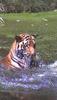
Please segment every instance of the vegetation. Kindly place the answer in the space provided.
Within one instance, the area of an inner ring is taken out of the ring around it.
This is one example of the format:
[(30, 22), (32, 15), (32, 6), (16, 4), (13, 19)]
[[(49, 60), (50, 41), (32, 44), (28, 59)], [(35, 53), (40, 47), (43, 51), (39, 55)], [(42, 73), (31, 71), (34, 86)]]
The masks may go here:
[(9, 12), (7, 13), (12, 12), (34, 12), (45, 11), (57, 9), (57, 0), (0, 0), (0, 12)]
[(20, 33), (21, 32), (25, 32), (30, 33), (28, 34), (34, 33), (38, 35), (36, 39), (36, 42), (37, 50), (40, 54), (43, 60), (44, 59), (46, 61), (52, 61), (57, 59), (57, 12), (53, 11), (52, 12), (48, 12), (36, 13), (26, 13), (14, 14), (16, 13), (10, 14), (12, 13), (8, 14), (0, 14), (0, 17), (3, 18), (4, 21), (1, 23), (0, 21), (0, 47), (4, 48), (4, 50), (4, 51), (2, 50), (0, 50), (0, 55), (3, 55), (4, 57), (5, 53), (3, 52), (5, 51), (7, 52), (10, 48), (12, 42), (15, 36), (16, 35)]

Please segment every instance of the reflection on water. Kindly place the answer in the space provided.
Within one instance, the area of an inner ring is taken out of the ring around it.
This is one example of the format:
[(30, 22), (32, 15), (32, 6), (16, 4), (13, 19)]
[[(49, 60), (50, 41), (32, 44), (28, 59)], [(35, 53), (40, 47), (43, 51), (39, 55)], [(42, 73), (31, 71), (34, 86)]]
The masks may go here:
[[(4, 67), (0, 65), (0, 92), (1, 90), (0, 97), (3, 99), (0, 99), (0, 100), (4, 100), (3, 97), (4, 97), (7, 99), (5, 99), (6, 100), (17, 100), (18, 97), (18, 100), (53, 100), (57, 100), (57, 61), (54, 62), (54, 63), (46, 65), (47, 64), (42, 64), (42, 63), (40, 60), (39, 66), (32, 68), (27, 69), (25, 70), (21, 70), (21, 71), (17, 69), (11, 70), (6, 70)], [(6, 95), (8, 97), (10, 98), (7, 98), (6, 97)], [(16, 97), (17, 94), (17, 98)], [(11, 94), (8, 94), (9, 93)]]

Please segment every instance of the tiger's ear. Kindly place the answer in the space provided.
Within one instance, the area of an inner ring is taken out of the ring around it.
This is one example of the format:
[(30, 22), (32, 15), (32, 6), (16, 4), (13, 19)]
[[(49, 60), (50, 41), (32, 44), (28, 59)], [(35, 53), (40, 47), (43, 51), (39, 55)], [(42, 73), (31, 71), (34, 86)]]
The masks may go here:
[(38, 37), (38, 34), (32, 34), (33, 37), (36, 38)]
[(17, 42), (21, 42), (22, 40), (23, 39), (19, 36), (15, 36), (16, 43)]

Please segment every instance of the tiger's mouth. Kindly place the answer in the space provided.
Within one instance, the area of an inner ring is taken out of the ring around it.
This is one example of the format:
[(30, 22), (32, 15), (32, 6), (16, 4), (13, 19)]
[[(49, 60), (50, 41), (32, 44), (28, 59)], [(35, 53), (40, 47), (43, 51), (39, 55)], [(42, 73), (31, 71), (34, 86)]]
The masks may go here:
[(35, 58), (35, 54), (30, 55), (30, 54), (21, 49), (22, 50), (17, 50), (16, 55), (18, 59), (20, 64), (22, 64), (22, 66), (27, 67), (33, 66), (32, 65), (32, 64)]

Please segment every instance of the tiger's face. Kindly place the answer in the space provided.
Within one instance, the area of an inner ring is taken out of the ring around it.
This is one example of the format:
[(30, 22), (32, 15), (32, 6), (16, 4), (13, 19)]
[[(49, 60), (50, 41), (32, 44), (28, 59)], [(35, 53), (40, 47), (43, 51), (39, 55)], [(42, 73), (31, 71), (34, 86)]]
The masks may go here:
[[(12, 57), (13, 60), (18, 60), (16, 62), (23, 66), (23, 67), (28, 67), (29, 66), (30, 67), (31, 66), (31, 63), (36, 54), (36, 53), (35, 49), (37, 48), (35, 47), (36, 43), (35, 43), (35, 37), (33, 35), (25, 34), (25, 33), (20, 34), (20, 35), (15, 37), (15, 44), (14, 44), (15, 46), (14, 47), (15, 48), (14, 51), (12, 50), (15, 53), (13, 54), (14, 56)], [(14, 58), (14, 59), (13, 58)], [(22, 64), (23, 63), (23, 64)]]
[[(31, 56), (35, 54), (35, 45), (36, 45), (34, 36), (33, 36), (26, 34), (20, 34), (20, 35), (15, 37), (16, 41), (16, 48), (17, 52), (16, 53), (18, 58), (20, 54), (24, 55)], [(20, 57), (22, 57), (21, 55)]]

